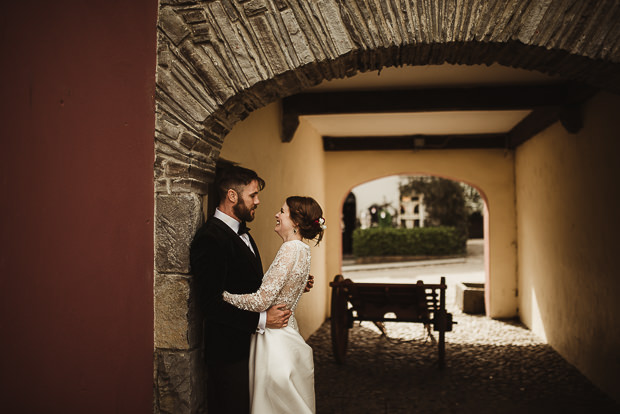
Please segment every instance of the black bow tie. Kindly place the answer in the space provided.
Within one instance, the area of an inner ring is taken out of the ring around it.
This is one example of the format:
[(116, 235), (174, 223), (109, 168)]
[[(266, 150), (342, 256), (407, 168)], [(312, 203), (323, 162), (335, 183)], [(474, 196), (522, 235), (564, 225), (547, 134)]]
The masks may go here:
[(241, 235), (249, 232), (250, 230), (251, 229), (247, 227), (245, 221), (241, 222), (238, 230), (238, 234)]

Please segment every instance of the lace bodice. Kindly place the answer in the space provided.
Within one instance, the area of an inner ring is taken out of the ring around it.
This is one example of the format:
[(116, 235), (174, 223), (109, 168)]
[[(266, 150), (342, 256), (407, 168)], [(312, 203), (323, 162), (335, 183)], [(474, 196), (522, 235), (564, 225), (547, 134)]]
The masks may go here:
[(294, 313), (295, 309), (307, 283), (310, 269), (310, 247), (302, 241), (294, 240), (283, 243), (278, 251), (274, 260), (265, 274), (261, 286), (257, 292), (250, 294), (232, 294), (227, 291), (223, 292), (223, 300), (241, 309), (257, 312), (265, 311), (274, 304), (283, 304)]

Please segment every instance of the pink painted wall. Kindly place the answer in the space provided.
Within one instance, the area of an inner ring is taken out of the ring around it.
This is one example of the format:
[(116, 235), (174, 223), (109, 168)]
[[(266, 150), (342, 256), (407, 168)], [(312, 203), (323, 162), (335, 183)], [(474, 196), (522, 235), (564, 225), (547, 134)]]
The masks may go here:
[(152, 413), (153, 291), (153, 183), (154, 88), (156, 55), (156, 26), (157, 0), (60, 1), (14, 2), (3, 5), (0, 15), (1, 75), (0, 172), (0, 391), (4, 413)]

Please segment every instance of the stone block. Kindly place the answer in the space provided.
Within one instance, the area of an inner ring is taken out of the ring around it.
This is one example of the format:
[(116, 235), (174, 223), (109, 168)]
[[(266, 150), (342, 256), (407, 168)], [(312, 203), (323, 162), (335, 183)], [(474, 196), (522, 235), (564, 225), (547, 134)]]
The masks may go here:
[(160, 4), (163, 6), (164, 5), (191, 5), (199, 3), (197, 2), (199, 1), (191, 0), (160, 0)]
[(190, 277), (179, 275), (167, 275), (157, 274), (155, 278), (154, 291), (155, 305), (155, 347), (160, 348), (187, 350), (197, 346), (200, 341), (200, 323), (191, 299)]
[(209, 25), (205, 23), (197, 23), (199, 24), (194, 24), (190, 26), (192, 33), (192, 41), (195, 43), (206, 43), (210, 42), (211, 36), (211, 29)]
[(157, 87), (166, 93), (162, 96), (161, 100), (171, 107), (180, 106), (191, 118), (192, 122), (202, 123), (212, 112), (203, 101), (198, 99), (187, 92), (186, 88), (177, 77), (168, 71), (160, 68), (157, 75)]
[(169, 186), (170, 186), (169, 179), (161, 177), (160, 172), (156, 171), (155, 170), (156, 175), (155, 176), (156, 180), (155, 181), (155, 193), (158, 194), (168, 194), (170, 193)]
[(281, 40), (274, 35), (274, 31), (266, 17), (259, 14), (250, 19), (251, 25), (258, 38), (261, 45), (263, 45), (263, 50), (268, 64), (276, 75), (284, 73), (289, 68), (283, 55), (282, 54), (282, 49), (280, 46)]
[(185, 25), (182, 19), (172, 10), (168, 8), (161, 8), (159, 14), (159, 26), (167, 35), (171, 39), (175, 45), (179, 45), (190, 33), (189, 29)]
[(244, 9), (246, 16), (253, 16), (267, 11), (267, 5), (265, 0), (251, 0), (244, 5)]
[(476, 283), (460, 282), (456, 284), (456, 304), (464, 313), (475, 314), (480, 314), (485, 313), (484, 290), (484, 283)]
[(337, 55), (342, 55), (348, 53), (353, 49), (353, 45), (342, 20), (339, 7), (335, 2), (329, 1), (321, 1), (317, 3), (326, 24), (329, 36), (333, 42)]
[(179, 143), (185, 147), (185, 148), (192, 149), (192, 148), (198, 139), (197, 137), (192, 134), (187, 132), (183, 132), (182, 134), (181, 132), (179, 139)]
[(186, 414), (204, 412), (204, 399), (205, 378), (204, 365), (201, 359), (201, 354), (199, 350), (187, 351), (170, 351), (157, 349), (155, 353), (156, 381), (156, 411), (163, 414)]
[(194, 179), (174, 178), (170, 180), (170, 188), (171, 193), (176, 193), (185, 194), (189, 193), (206, 194), (208, 190), (208, 183), (205, 181), (209, 178), (198, 180)]
[(285, 0), (275, 0), (274, 2), (278, 10), (283, 10), (289, 7), (289, 6)]
[(190, 165), (182, 163), (175, 162), (171, 160), (166, 160), (163, 165), (164, 167), (165, 173), (167, 177), (188, 177), (189, 173)]
[[(204, 81), (206, 86), (214, 92), (213, 99), (224, 102), (235, 94), (232, 87), (222, 75), (216, 66), (218, 64), (213, 62), (213, 58), (217, 56), (215, 53), (211, 54), (207, 53), (202, 47), (194, 47), (184, 43), (179, 50), (184, 58), (187, 59), (200, 78)], [(183, 101), (179, 103), (183, 106)], [(213, 50), (212, 48), (207, 50)]]
[(204, 9), (200, 8), (193, 9), (186, 9), (179, 12), (185, 22), (191, 24), (202, 22), (205, 22), (206, 20)]
[(174, 273), (189, 274), (189, 246), (197, 230), (202, 222), (202, 203), (200, 198), (197, 194), (187, 193), (180, 193), (171, 195), (156, 195), (156, 220), (155, 233), (156, 253), (155, 262), (157, 271), (163, 273)]
[(196, 140), (194, 144), (192, 149), (194, 152), (202, 154), (208, 159), (213, 150), (213, 145), (209, 143), (202, 140)]
[(314, 56), (309, 45), (305, 34), (300, 27), (293, 11), (288, 9), (281, 12), (282, 19), (289, 34), (293, 47), (301, 65), (309, 64), (314, 60)]
[(156, 130), (172, 140), (176, 140), (185, 130), (182, 126), (177, 123), (164, 118), (163, 116), (157, 116)]

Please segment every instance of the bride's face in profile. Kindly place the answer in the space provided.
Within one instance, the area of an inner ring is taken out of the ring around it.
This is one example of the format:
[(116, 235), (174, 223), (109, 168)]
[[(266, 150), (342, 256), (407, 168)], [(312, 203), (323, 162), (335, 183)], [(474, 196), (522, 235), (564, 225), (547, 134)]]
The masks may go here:
[(282, 206), (279, 212), (275, 215), (276, 221), (275, 232), (285, 241), (295, 238), (294, 228), (296, 227), (294, 222), (290, 217), (290, 213), (288, 205), (287, 206), (286, 201)]

